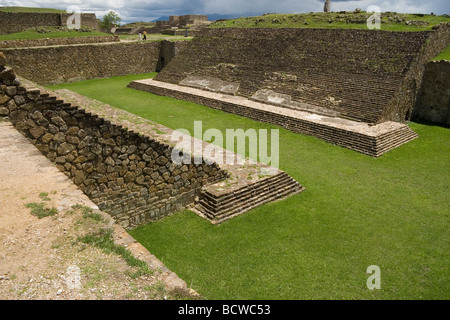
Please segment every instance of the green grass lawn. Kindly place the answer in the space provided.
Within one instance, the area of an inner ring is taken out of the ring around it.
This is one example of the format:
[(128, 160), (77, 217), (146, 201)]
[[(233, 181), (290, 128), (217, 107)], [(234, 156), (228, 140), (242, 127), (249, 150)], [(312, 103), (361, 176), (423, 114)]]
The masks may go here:
[(438, 56), (431, 60), (437, 61), (442, 60), (450, 60), (450, 43)]
[[(219, 21), (210, 25), (211, 28), (220, 27), (232, 27), (251, 28), (255, 27), (264, 28), (309, 28), (342, 29), (367, 29), (366, 21), (373, 13), (362, 12), (358, 13), (349, 12), (345, 13), (333, 12), (328, 13), (318, 12), (313, 13), (289, 14), (273, 13), (255, 17), (245, 17), (223, 21)], [(406, 14), (385, 12), (381, 14), (381, 30), (388, 31), (422, 31), (431, 30), (432, 26), (439, 24), (441, 22), (450, 22), (450, 18), (441, 16), (429, 15)], [(424, 22), (424, 26), (419, 24)]]
[[(322, 141), (316, 138), (291, 132), (275, 126), (258, 122), (198, 105), (133, 90), (125, 87), (131, 80), (152, 77), (154, 73), (59, 85), (50, 88), (67, 88), (175, 129), (185, 128), (193, 132), (193, 120), (203, 120), (203, 129), (214, 128), (221, 130), (229, 128), (280, 129), (280, 167), (306, 187), (306, 191), (282, 201), (261, 206), (222, 224), (214, 226), (187, 210), (130, 231), (131, 235), (139, 241), (198, 292), (209, 299), (450, 299), (449, 247), (450, 157), (450, 129), (410, 122), (410, 127), (419, 134), (419, 138), (376, 159)], [(373, 264), (381, 267), (381, 290), (368, 290), (366, 269)]]

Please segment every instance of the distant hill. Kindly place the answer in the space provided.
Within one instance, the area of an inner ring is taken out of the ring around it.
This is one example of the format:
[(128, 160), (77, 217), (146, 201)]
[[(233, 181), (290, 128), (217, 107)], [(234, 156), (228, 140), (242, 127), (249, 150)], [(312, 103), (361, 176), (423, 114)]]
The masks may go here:
[[(208, 20), (211, 21), (215, 21), (221, 19), (236, 19), (242, 17), (248, 17), (261, 15), (263, 13), (252, 13), (246, 12), (248, 13), (230, 14), (205, 14), (208, 16)], [(152, 22), (161, 21), (167, 21), (169, 20), (169, 16), (162, 16), (152, 21)]]

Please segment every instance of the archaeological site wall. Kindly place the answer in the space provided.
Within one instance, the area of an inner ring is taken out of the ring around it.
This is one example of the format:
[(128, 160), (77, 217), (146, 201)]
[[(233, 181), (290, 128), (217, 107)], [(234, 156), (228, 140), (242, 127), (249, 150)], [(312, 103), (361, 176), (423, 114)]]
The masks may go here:
[(7, 55), (7, 63), (22, 77), (43, 85), (54, 84), (114, 76), (154, 72), (161, 63), (161, 57), (165, 61), (164, 66), (171, 60), (173, 56), (182, 50), (186, 45), (186, 41), (180, 41), (173, 43), (168, 42), (143, 41), (139, 42), (126, 42), (67, 45), (40, 47), (12, 48), (1, 49)]
[(157, 72), (159, 72), (169, 64), (176, 55), (180, 53), (183, 49), (189, 45), (189, 41), (176, 41), (176, 42), (164, 40), (161, 44), (160, 54), (159, 55), (159, 60), (156, 69)]
[[(4, 12), (0, 11), (0, 34), (7, 34), (20, 32), (33, 27), (48, 26), (66, 26), (67, 19), (73, 14), (65, 13), (42, 13), (20, 12)], [(99, 31), (98, 21), (95, 14), (91, 13), (81, 13), (81, 24), (95, 29)]]
[(439, 61), (432, 61), (427, 64), (417, 101), (413, 116), (414, 119), (447, 125), (450, 125), (450, 61), (444, 60)]
[(103, 36), (87, 36), (64, 38), (52, 38), (34, 39), (12, 40), (6, 40), (0, 41), (0, 48), (20, 48), (27, 47), (50, 46), (59, 45), (82, 44), (100, 43), (107, 42), (120, 42), (120, 37), (113, 35), (105, 35)]
[(205, 29), (191, 41), (190, 45), (167, 66), (155, 79), (159, 81), (177, 84), (193, 77), (208, 77), (218, 79), (230, 87), (237, 88), (233, 93), (242, 96), (277, 105), (274, 101), (290, 101), (288, 107), (295, 108), (302, 103), (313, 112), (329, 114), (343, 118), (371, 123), (378, 123), (389, 120), (402, 121), (410, 117), (422, 74), (428, 57), (442, 50), (448, 42), (448, 26), (444, 25), (436, 31), (428, 32), (385, 32), (366, 30), (285, 29), (277, 29), (251, 28), (247, 29), (229, 28)]
[(181, 209), (193, 202), (201, 187), (222, 180), (227, 174), (215, 164), (194, 164), (176, 165), (171, 160), (172, 146), (160, 142), (149, 136), (132, 131), (118, 124), (59, 99), (55, 96), (31, 85), (25, 80), (19, 81), (11, 67), (5, 67), (6, 60), (0, 52), (0, 116), (7, 117), (19, 131), (62, 171), (87, 195), (97, 204), (100, 209), (108, 213), (125, 228), (132, 228), (144, 222), (157, 219)]

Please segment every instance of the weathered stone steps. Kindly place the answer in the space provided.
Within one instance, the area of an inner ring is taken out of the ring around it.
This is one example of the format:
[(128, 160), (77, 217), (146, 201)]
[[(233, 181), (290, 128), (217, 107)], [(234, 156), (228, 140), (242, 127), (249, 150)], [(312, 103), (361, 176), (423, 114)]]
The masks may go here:
[[(249, 184), (237, 190), (223, 194), (215, 195), (212, 193), (204, 190), (202, 194), (202, 198), (195, 206), (195, 210), (203, 215), (210, 220), (214, 224), (222, 222), (242, 213), (246, 212), (265, 203), (277, 200), (296, 193), (303, 191), (304, 189), (300, 184), (284, 172), (281, 172), (276, 175), (258, 181), (252, 184)], [(208, 189), (212, 188), (209, 185)]]
[(407, 127), (397, 129), (395, 132), (388, 133), (384, 135), (377, 138), (377, 152), (376, 156), (380, 156), (384, 153), (388, 151), (396, 148), (418, 137), (417, 133), (411, 130)]
[(214, 204), (233, 201), (237, 201), (237, 196), (238, 198), (247, 193), (250, 187), (254, 187), (256, 184), (269, 186), (276, 185), (281, 185), (285, 182), (292, 180), (292, 178), (283, 172), (282, 172), (275, 175), (267, 177), (258, 181), (254, 184), (250, 183), (250, 184), (237, 189), (233, 189), (232, 191), (225, 193), (216, 193), (209, 191), (215, 187), (213, 186), (210, 187), (203, 192), (205, 198), (210, 202)]
[(129, 87), (138, 90), (146, 91), (155, 94), (167, 96), (204, 105), (216, 109), (246, 117), (257, 121), (275, 124), (293, 132), (311, 135), (330, 143), (356, 151), (373, 157), (377, 157), (407, 142), (417, 138), (417, 134), (412, 131), (407, 125), (393, 122), (388, 122), (370, 126), (365, 123), (348, 121), (349, 125), (340, 125), (335, 123), (345, 123), (344, 119), (325, 117), (311, 119), (311, 113), (292, 110), (288, 111), (284, 108), (274, 107), (251, 101), (243, 97), (234, 100), (229, 96), (161, 82), (153, 80), (141, 80), (130, 83)]

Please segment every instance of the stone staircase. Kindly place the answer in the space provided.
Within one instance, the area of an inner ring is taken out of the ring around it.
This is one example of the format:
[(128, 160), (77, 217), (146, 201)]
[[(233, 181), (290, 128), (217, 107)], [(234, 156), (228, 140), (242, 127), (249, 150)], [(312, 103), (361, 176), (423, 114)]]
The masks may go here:
[(300, 184), (285, 172), (279, 171), (276, 174), (259, 179), (255, 182), (243, 186), (233, 187), (227, 186), (227, 182), (220, 182), (203, 188), (200, 196), (194, 205), (193, 210), (198, 214), (209, 220), (214, 224), (220, 223), (252, 209), (265, 203), (279, 200), (291, 195), (299, 193), (305, 189)]
[(386, 152), (396, 148), (418, 137), (418, 134), (406, 126), (402, 126), (392, 131), (385, 133), (377, 137), (376, 138), (376, 148), (374, 148), (374, 156), (378, 157)]
[(327, 142), (359, 152), (375, 158), (379, 157), (385, 153), (419, 137), (407, 124), (391, 121), (387, 121), (377, 124), (360, 122), (333, 116), (329, 116), (304, 111), (278, 107), (241, 97), (203, 90), (196, 88), (188, 87), (166, 83), (150, 79), (132, 81), (127, 87), (139, 90), (205, 105), (209, 107), (252, 119), (257, 121), (275, 124), (294, 132), (314, 136)]

